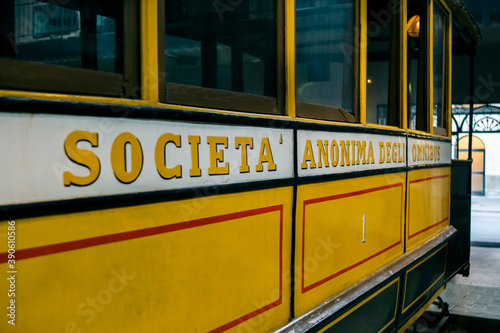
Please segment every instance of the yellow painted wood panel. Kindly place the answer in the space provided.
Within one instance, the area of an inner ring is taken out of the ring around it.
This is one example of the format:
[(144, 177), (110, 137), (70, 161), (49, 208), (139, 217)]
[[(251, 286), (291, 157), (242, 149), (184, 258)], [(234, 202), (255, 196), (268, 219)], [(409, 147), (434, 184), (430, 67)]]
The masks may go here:
[(427, 240), (449, 226), (450, 202), (450, 167), (438, 168), (416, 170), (408, 172), (408, 194), (407, 221), (406, 240), (407, 246), (406, 250), (410, 250)]
[[(17, 323), (13, 331), (6, 321), (0, 322), (0, 331), (27, 332), (49, 331), (56, 332), (90, 331), (95, 332), (195, 332), (266, 332), (288, 322), (290, 307), (290, 283), (286, 273), (290, 271), (292, 188), (274, 189), (138, 206), (64, 215), (35, 218), (16, 221), (19, 242), (16, 302), (18, 311)], [(7, 232), (6, 223), (1, 222), (0, 237)], [(1, 290), (8, 290), (7, 280), (3, 279), (0, 283)], [(1, 263), (0, 270), (7, 271), (7, 263)], [(7, 298), (6, 292), (2, 297), (4, 305)]]
[(299, 186), (297, 200), (295, 273), (296, 279), (296, 315), (301, 314), (331, 296), (339, 292), (365, 277), (403, 253), (403, 234), (405, 183), (405, 173), (392, 174), (366, 177), (316, 184)]

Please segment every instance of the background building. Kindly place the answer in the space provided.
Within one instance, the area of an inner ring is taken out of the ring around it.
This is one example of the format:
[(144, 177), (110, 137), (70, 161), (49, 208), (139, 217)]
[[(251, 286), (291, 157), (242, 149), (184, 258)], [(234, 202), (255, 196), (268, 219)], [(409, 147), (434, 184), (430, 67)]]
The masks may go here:
[[(474, 57), (475, 68), (473, 98), (474, 106), (473, 133), (484, 145), (484, 160), (480, 159), (480, 152), (476, 150), (477, 155), (474, 164), (473, 188), (475, 193), (484, 195), (500, 193), (500, 103), (500, 66), (498, 66), (498, 55), (500, 51), (500, 2), (493, 0), (463, 0), (477, 22), (483, 35), (481, 42)], [(469, 97), (463, 98), (470, 95), (470, 58), (464, 49), (464, 56), (453, 56), (453, 67), (452, 100), (453, 104), (452, 111), (453, 117), (452, 124), (454, 149), (453, 157), (457, 157), (457, 138), (461, 138), (469, 132), (469, 121), (467, 115), (469, 111)], [(485, 176), (479, 176), (482, 169)], [(483, 187), (479, 186), (482, 181)]]

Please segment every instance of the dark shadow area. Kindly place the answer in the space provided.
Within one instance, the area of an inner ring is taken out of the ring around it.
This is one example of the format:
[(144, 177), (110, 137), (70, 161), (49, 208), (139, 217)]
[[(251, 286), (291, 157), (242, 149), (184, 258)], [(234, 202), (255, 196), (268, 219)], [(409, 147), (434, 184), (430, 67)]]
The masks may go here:
[(496, 320), (483, 318), (464, 316), (450, 315), (449, 319), (445, 325), (438, 333), (467, 333), (471, 332), (490, 333), (496, 333), (500, 332), (500, 321)]

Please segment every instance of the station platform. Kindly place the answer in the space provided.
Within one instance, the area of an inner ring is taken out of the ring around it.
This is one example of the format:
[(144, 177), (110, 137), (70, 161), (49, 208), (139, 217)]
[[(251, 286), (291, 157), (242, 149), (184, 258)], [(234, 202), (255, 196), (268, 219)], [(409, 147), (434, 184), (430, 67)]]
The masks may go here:
[[(452, 279), (440, 296), (444, 302), (448, 303), (450, 316), (458, 328), (443, 327), (439, 332), (500, 332), (500, 199), (500, 195), (490, 195), (486, 196), (473, 196), (471, 214), (471, 262), (470, 277), (465, 277), (458, 275)], [(440, 312), (439, 308), (435, 305), (431, 305), (427, 311)], [(467, 330), (463, 325), (470, 325)], [(485, 319), (481, 321), (473, 321), (477, 319)]]
[(472, 196), (471, 219), (471, 240), (472, 246), (493, 247), (500, 247), (500, 194), (493, 194), (495, 195), (479, 196)]
[(469, 277), (456, 276), (448, 285), (441, 295), (442, 299), (449, 304), (449, 310), (450, 314), (472, 316), (500, 320), (500, 248), (482, 247), (471, 247), (471, 269)]
[(494, 195), (487, 196), (473, 196), (471, 211), (471, 268), (469, 277), (457, 276), (449, 283), (446, 290), (441, 294), (441, 298), (449, 304), (449, 310), (451, 314), (481, 317), (500, 320), (500, 196)]

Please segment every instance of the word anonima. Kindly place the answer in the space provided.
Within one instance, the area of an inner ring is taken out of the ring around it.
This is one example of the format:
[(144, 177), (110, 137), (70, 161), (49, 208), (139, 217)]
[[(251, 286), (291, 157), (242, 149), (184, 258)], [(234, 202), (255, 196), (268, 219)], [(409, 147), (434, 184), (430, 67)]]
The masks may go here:
[[(225, 161), (224, 151), (240, 150), (241, 162), (238, 169), (239, 173), (264, 172), (266, 163), (269, 172), (278, 170), (272, 154), (269, 138), (264, 137), (255, 145), (259, 150), (258, 161), (251, 166), (248, 152), (254, 149), (254, 137), (234, 137), (234, 142), (229, 143), (229, 138), (225, 136), (205, 136), (207, 146), (201, 144), (201, 137), (197, 135), (189, 135), (181, 139), (181, 135), (169, 133), (164, 133), (157, 139), (153, 158), (156, 169), (159, 175), (166, 180), (183, 177), (183, 168), (189, 168), (189, 177), (202, 177), (202, 171), (201, 167), (206, 166), (205, 174), (209, 176), (218, 175), (228, 175), (230, 168), (229, 162)], [(96, 152), (76, 147), (80, 141), (86, 141), (93, 147), (99, 147), (99, 133), (86, 131), (74, 131), (67, 136), (64, 143), (65, 155), (73, 162), (89, 169), (89, 174), (85, 176), (78, 176), (69, 171), (63, 172), (63, 182), (65, 186), (75, 185), (80, 186), (90, 185), (97, 180), (101, 172), (101, 160)], [(125, 184), (133, 183), (139, 176), (143, 168), (144, 158), (144, 151), (138, 138), (130, 132), (125, 132), (118, 135), (114, 140), (111, 147), (110, 156), (111, 167), (117, 180)], [(187, 139), (190, 149), (190, 165), (175, 164), (171, 167), (167, 167), (167, 160), (171, 160), (167, 153), (167, 148), (171, 152), (182, 147), (182, 142)], [(200, 160), (200, 149), (208, 149), (208, 153), (201, 156), (208, 156), (208, 161)]]
[(346, 167), (356, 165), (375, 164), (377, 161), (379, 164), (388, 163), (406, 163), (406, 144), (398, 142), (378, 142), (378, 156), (375, 158), (375, 154), (373, 141), (353, 140), (339, 140), (338, 143), (335, 139), (330, 142), (327, 140), (316, 140), (317, 152), (317, 159), (313, 152), (313, 145), (311, 141), (306, 139), (302, 163), (300, 165), (301, 169), (310, 169), (334, 166)]

